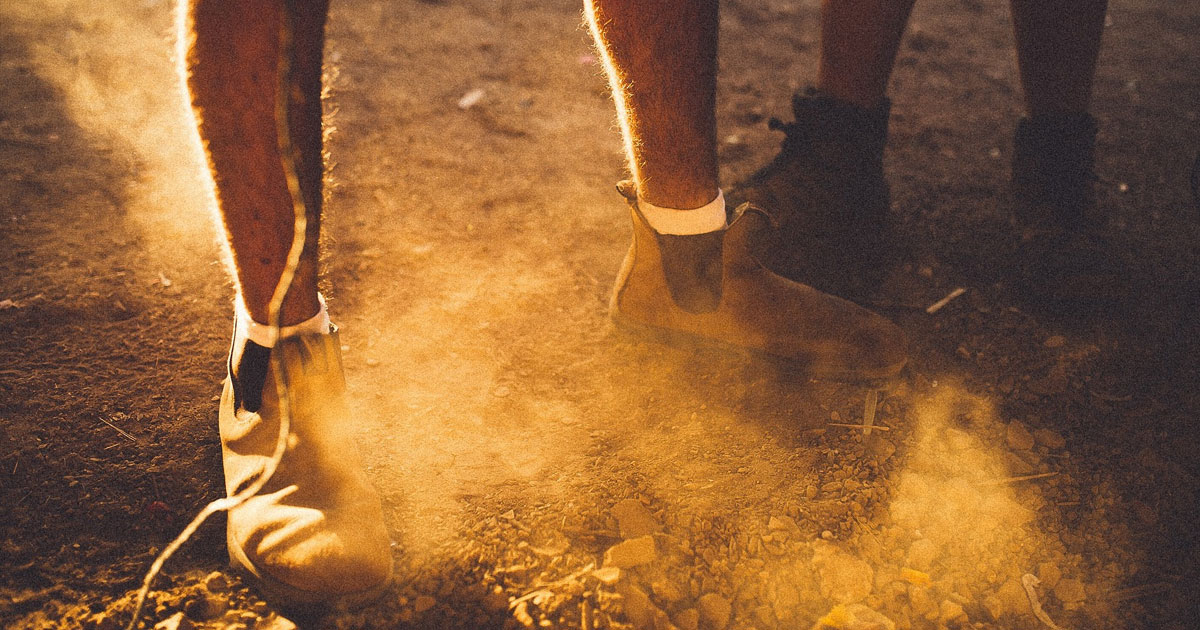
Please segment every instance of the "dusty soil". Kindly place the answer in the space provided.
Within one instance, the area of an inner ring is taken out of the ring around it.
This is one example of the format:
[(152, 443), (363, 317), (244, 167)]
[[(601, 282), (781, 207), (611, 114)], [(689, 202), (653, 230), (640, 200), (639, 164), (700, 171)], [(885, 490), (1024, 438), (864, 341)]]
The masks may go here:
[[(330, 152), (326, 292), (340, 325), (361, 440), (395, 543), (397, 584), (373, 606), (321, 613), (275, 609), (225, 567), (221, 517), (205, 525), (160, 577), (141, 627), (318, 628), (455, 627), (805, 628), (841, 602), (833, 626), (871, 609), (902, 628), (1042, 628), (1022, 579), (1041, 578), (1034, 594), (1047, 619), (1065, 628), (1192, 628), (1197, 620), (1197, 337), (1197, 207), (1187, 184), (1200, 142), (1199, 8), (1168, 0), (1113, 0), (1097, 87), (1100, 194), (1122, 245), (1142, 263), (1136, 304), (1076, 318), (1053, 318), (1022, 307), (1002, 269), (1008, 246), (1006, 168), (1020, 98), (1005, 3), (994, 0), (926, 0), (918, 5), (897, 66), (888, 168), (902, 240), (911, 253), (874, 304), (910, 333), (913, 357), (905, 382), (886, 393), (873, 434), (842, 425), (862, 422), (864, 390), (809, 380), (737, 357), (669, 348), (622, 337), (607, 322), (604, 305), (628, 236), (627, 218), (611, 184), (623, 173), (611, 106), (574, 1), (335, 1), (328, 49)], [(156, 553), (202, 505), (222, 494), (215, 418), (230, 317), (230, 293), (193, 138), (187, 131), (172, 67), (171, 8), (167, 2), (47, 0), (0, 6), (0, 335), (0, 623), (12, 628), (118, 628), (128, 624), (131, 594)], [(788, 98), (815, 75), (817, 1), (742, 0), (723, 3), (720, 102), (722, 176), (732, 182), (771, 158), (778, 142), (764, 118), (787, 115)], [(923, 309), (958, 286), (968, 291), (932, 316)], [(475, 89), (483, 96), (466, 109), (458, 101)]]

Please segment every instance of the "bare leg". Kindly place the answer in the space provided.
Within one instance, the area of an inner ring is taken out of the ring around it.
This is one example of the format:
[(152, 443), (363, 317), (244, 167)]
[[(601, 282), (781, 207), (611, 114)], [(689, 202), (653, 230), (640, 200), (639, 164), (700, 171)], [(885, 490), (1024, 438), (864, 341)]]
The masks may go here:
[[(294, 210), (281, 163), (275, 119), (280, 31), (285, 9), (285, 1), (192, 0), (189, 13), (194, 38), (187, 53), (188, 87), (215, 180), (218, 200), (234, 261), (241, 296), (253, 320), (267, 324), (267, 307), (283, 269), (293, 235)], [(282, 325), (290, 325), (312, 317), (319, 309), (317, 294), (318, 242), (322, 179), (320, 82), (324, 24), (328, 0), (307, 0), (287, 3), (294, 16), (291, 100), (288, 106), (292, 141), (299, 155), (298, 173), (308, 215), (307, 243), (293, 285), (282, 307)]]
[(683, 209), (701, 207), (716, 198), (718, 187), (715, 108), (717, 33), (717, 0), (584, 0), (591, 30), (603, 55), (616, 102), (633, 176), (641, 199), (657, 206)]
[(818, 74), (818, 88), (828, 96), (868, 109), (873, 109), (880, 105), (883, 99), (902, 35), (915, 0), (823, 0), (821, 22), (821, 44)]
[(1108, 0), (1010, 0), (1013, 18), (1021, 80), (1025, 95), (1027, 112), (1031, 116), (1045, 114), (1084, 113), (1088, 111)]

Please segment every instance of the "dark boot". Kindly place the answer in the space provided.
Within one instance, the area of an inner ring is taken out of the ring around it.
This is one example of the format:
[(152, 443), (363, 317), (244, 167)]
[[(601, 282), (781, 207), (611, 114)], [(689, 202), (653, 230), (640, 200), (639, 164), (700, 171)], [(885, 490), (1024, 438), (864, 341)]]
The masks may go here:
[(633, 242), (619, 274), (609, 310), (618, 326), (676, 339), (687, 339), (746, 350), (779, 359), (815, 377), (856, 382), (887, 379), (896, 376), (907, 361), (904, 332), (886, 319), (849, 302), (779, 276), (764, 267), (749, 251), (750, 235), (765, 227), (769, 218), (749, 203), (738, 208), (726, 230), (691, 236), (662, 235), (651, 229), (640, 212), (631, 181), (618, 186), (629, 202), (634, 226)]
[(766, 232), (755, 243), (755, 251), (772, 270), (790, 279), (848, 298), (861, 299), (879, 287), (887, 267), (897, 256), (889, 213), (890, 198), (882, 167), (882, 154), (886, 143), (890, 104), (886, 101), (873, 111), (827, 97), (810, 88), (804, 95), (793, 96), (794, 123), (783, 123), (773, 118), (769, 125), (786, 133), (781, 150), (774, 160), (731, 190), (727, 196), (734, 203), (749, 201), (770, 213), (779, 229)]
[(1095, 193), (1094, 148), (1097, 126), (1095, 120), (1087, 114), (1040, 115), (1021, 120), (1016, 131), (1012, 175), (1016, 225), (1021, 238), (1016, 269), (1023, 293), (1039, 305), (1055, 310), (1073, 310), (1117, 301), (1125, 294), (1126, 264), (1121, 261), (1105, 233), (1107, 218), (1097, 211)]

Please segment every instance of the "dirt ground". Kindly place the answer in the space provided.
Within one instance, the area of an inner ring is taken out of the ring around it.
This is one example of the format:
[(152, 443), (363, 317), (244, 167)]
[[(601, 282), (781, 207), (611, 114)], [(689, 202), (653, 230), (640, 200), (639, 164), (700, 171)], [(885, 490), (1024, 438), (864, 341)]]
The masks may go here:
[[(1101, 203), (1111, 210), (1119, 245), (1137, 256), (1138, 299), (1127, 307), (1073, 318), (1053, 318), (1021, 306), (1002, 264), (1009, 252), (1007, 168), (1020, 99), (1006, 3), (996, 0), (921, 0), (894, 73), (892, 134), (886, 160), (900, 234), (910, 254), (872, 305), (902, 325), (912, 340), (911, 368), (881, 402), (877, 431), (845, 426), (862, 422), (865, 390), (782, 373), (742, 357), (675, 349), (621, 336), (606, 320), (606, 300), (629, 235), (627, 214), (612, 186), (623, 170), (610, 100), (574, 0), (347, 0), (334, 3), (327, 48), (329, 155), (325, 290), (342, 336), (360, 443), (385, 505), (398, 573), (395, 586), (373, 605), (321, 613), (275, 609), (225, 566), (222, 517), (213, 518), (166, 567), (140, 625), (147, 628), (679, 628), (808, 628), (821, 617), (834, 628), (882, 615), (897, 628), (1194, 628), (1198, 619), (1198, 381), (1200, 210), (1188, 183), (1200, 143), (1200, 7), (1168, 0), (1113, 0), (1096, 89)], [(0, 625), (12, 628), (120, 628), (129, 623), (132, 594), (155, 555), (204, 504), (223, 495), (215, 412), (231, 321), (230, 296), (209, 197), (173, 69), (172, 6), (161, 0), (42, 0), (0, 4), (0, 520)], [(789, 118), (788, 98), (816, 77), (817, 0), (723, 1), (719, 124), (723, 180), (732, 183), (772, 157), (780, 139), (765, 118)], [(968, 291), (931, 316), (924, 308), (958, 287)]]

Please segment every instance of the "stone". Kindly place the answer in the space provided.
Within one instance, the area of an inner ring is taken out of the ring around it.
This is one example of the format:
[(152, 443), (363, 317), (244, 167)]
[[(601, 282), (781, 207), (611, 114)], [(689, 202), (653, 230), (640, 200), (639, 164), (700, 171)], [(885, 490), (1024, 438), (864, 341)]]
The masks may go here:
[(652, 591), (659, 600), (668, 604), (675, 604), (682, 600), (685, 596), (683, 590), (672, 581), (665, 579), (656, 579), (651, 582), (650, 586)]
[(605, 553), (603, 565), (607, 567), (615, 567), (621, 569), (626, 569), (654, 562), (657, 558), (655, 543), (652, 536), (647, 535), (621, 542), (608, 549)]
[(183, 612), (177, 612), (167, 618), (160, 621), (154, 626), (154, 630), (190, 630), (194, 627), (192, 622), (185, 616)]
[(1004, 604), (997, 595), (993, 593), (983, 597), (982, 602), (984, 608), (990, 618), (994, 622), (998, 622), (1006, 612)]
[(938, 618), (941, 623), (946, 624), (953, 622), (962, 623), (967, 622), (967, 614), (961, 605), (956, 602), (947, 599), (942, 601), (939, 607), (939, 614)]
[(621, 570), (616, 567), (604, 567), (593, 571), (592, 575), (602, 583), (607, 585), (611, 585), (617, 582), (621, 576)]
[(1042, 344), (1047, 348), (1058, 348), (1063, 346), (1066, 342), (1065, 336), (1060, 335), (1054, 335), (1047, 338)]
[(297, 630), (297, 625), (290, 620), (277, 614), (272, 613), (271, 615), (260, 620), (255, 626), (255, 630)]
[(896, 447), (888, 439), (884, 437), (880, 431), (874, 431), (865, 441), (866, 451), (879, 462), (885, 462), (895, 453)]
[(1002, 585), (997, 591), (996, 595), (1002, 605), (1005, 614), (1009, 614), (1021, 616), (1032, 615), (1032, 610), (1027, 595), (1019, 580), (1015, 578), (1011, 578)]
[(932, 597), (927, 588), (914, 585), (910, 585), (908, 591), (908, 596), (911, 612), (914, 617), (923, 617), (931, 620), (937, 618), (939, 612), (937, 603)]
[(924, 572), (928, 572), (932, 567), (938, 553), (937, 545), (933, 541), (922, 538), (915, 541), (911, 544), (906, 555), (906, 563), (908, 567)]
[(783, 515), (772, 515), (768, 521), (768, 530), (775, 532), (778, 531), (785, 531), (791, 533), (800, 531), (794, 520), (787, 516)]
[(1061, 570), (1055, 562), (1041, 562), (1038, 567), (1038, 577), (1043, 587), (1051, 590), (1055, 588), (1062, 576)]
[(872, 592), (874, 580), (874, 571), (869, 564), (855, 556), (838, 549), (833, 544), (823, 543), (814, 548), (813, 566), (818, 570), (819, 586), (821, 594), (837, 603), (853, 603), (862, 601)]
[(674, 624), (681, 630), (698, 630), (699, 626), (700, 614), (695, 608), (687, 608), (677, 613), (673, 619)]
[(1033, 435), (1036, 441), (1046, 447), (1052, 449), (1060, 449), (1064, 447), (1066, 443), (1065, 438), (1057, 432), (1049, 429), (1041, 428), (1034, 431)]
[(1018, 450), (1029, 450), (1033, 448), (1034, 444), (1034, 438), (1026, 426), (1019, 421), (1014, 420), (1008, 424), (1006, 432), (1006, 440), (1011, 449)]
[(426, 595), (420, 595), (414, 600), (413, 607), (414, 612), (420, 614), (430, 609), (436, 605), (436, 601), (433, 597)]
[(228, 593), (230, 589), (229, 579), (219, 571), (215, 571), (208, 574), (203, 581), (204, 588), (209, 592), (215, 594), (221, 594)]
[(623, 607), (627, 618), (635, 628), (644, 629), (654, 628), (656, 618), (660, 611), (654, 605), (646, 593), (636, 586), (625, 582), (618, 592), (623, 596)]
[(1082, 602), (1086, 599), (1086, 593), (1083, 583), (1076, 579), (1069, 578), (1067, 579), (1061, 579), (1053, 590), (1056, 597), (1062, 602), (1066, 604)]
[(728, 624), (732, 609), (730, 601), (717, 593), (708, 593), (698, 598), (697, 605), (702, 623), (710, 630), (723, 630)]
[(896, 624), (889, 618), (865, 605), (859, 604), (838, 604), (825, 615), (820, 618), (813, 627), (813, 630), (895, 630)]
[(617, 520), (619, 532), (622, 538), (628, 539), (640, 537), (661, 532), (662, 526), (655, 516), (639, 501), (629, 497), (617, 503), (611, 510), (612, 516)]

